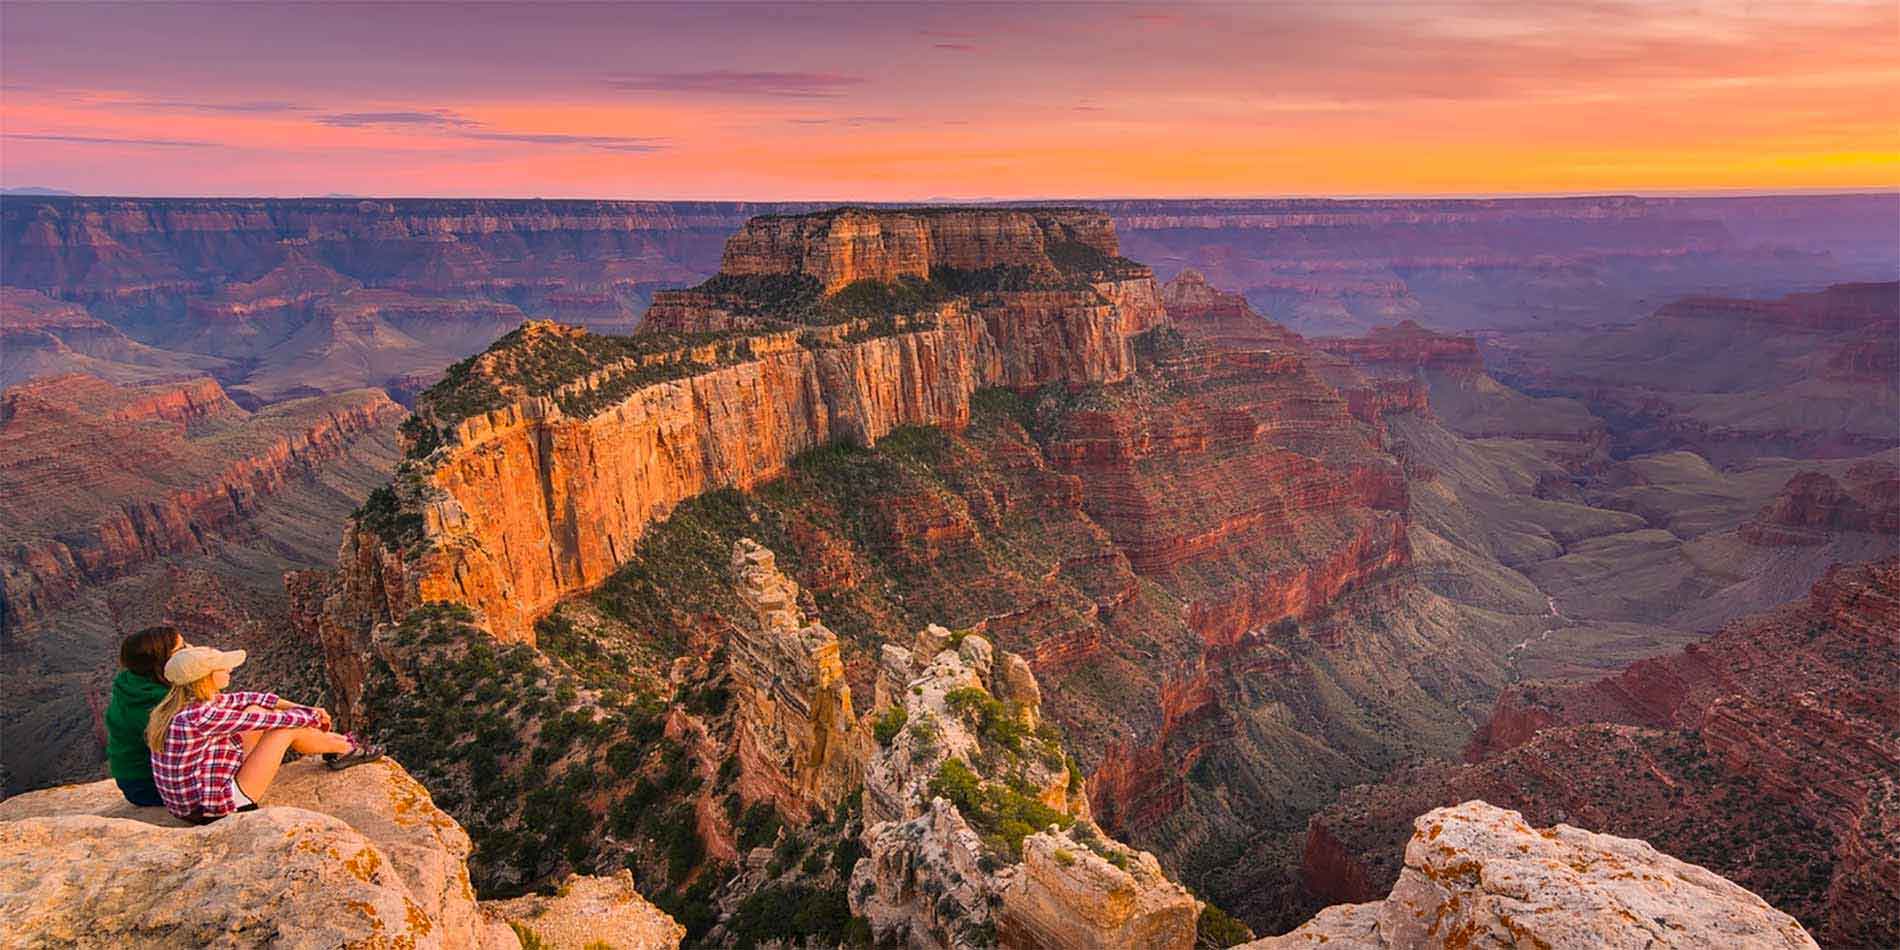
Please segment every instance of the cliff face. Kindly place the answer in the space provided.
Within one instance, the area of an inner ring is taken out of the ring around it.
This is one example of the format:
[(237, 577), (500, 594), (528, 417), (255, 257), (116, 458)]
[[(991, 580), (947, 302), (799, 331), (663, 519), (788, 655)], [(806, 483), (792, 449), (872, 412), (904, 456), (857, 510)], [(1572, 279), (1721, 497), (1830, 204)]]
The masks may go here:
[[(559, 599), (599, 584), (626, 559), (647, 526), (682, 501), (720, 487), (750, 488), (781, 476), (794, 455), (838, 441), (868, 445), (902, 425), (966, 426), (972, 392), (981, 387), (1118, 381), (1133, 369), (1130, 337), (1160, 319), (1151, 284), (1123, 267), (1109, 280), (1070, 276), (1051, 289), (1004, 291), (978, 302), (958, 296), (901, 319), (892, 332), (862, 322), (766, 332), (666, 350), (667, 332), (697, 332), (690, 319), (649, 331), (658, 348), (530, 393), (521, 381), (551, 360), (543, 353), (593, 347), (591, 338), (554, 326), (534, 325), (480, 358), (423, 413), (443, 426), (446, 444), (419, 462), (413, 477), (425, 483), (422, 539), (406, 547), (400, 604), (452, 599), (478, 607), (499, 638), (532, 640), (534, 621)], [(1023, 250), (1005, 242), (993, 261), (989, 248), (1020, 224), (1046, 219), (1043, 228), (1095, 234), (1109, 230), (1106, 222), (1086, 214), (999, 214), (988, 230), (950, 214), (927, 230), (914, 215), (893, 216), (894, 232), (929, 237), (932, 259), (1005, 265)], [(860, 212), (796, 219), (766, 219), (755, 228), (774, 235), (787, 228), (808, 236), (843, 227), (847, 244), (867, 226)], [(749, 248), (775, 240), (746, 231), (734, 240), (733, 258), (760, 268), (806, 266), (806, 258), (786, 251), (764, 256)], [(499, 395), (476, 413), (450, 419), (449, 403), (478, 384)], [(673, 367), (670, 380), (642, 385), (658, 367)], [(1030, 231), (1026, 247), (1036, 248), (1044, 231)], [(1044, 256), (1045, 273), (1063, 270)]]
[(1631, 325), (1599, 330), (1557, 329), (1507, 336), (1486, 345), (1501, 378), (1527, 388), (1576, 397), (1612, 423), (1618, 455), (1688, 448), (1720, 466), (1760, 457), (1843, 458), (1874, 453), (1900, 444), (1892, 421), (1900, 411), (1900, 377), (1877, 370), (1900, 355), (1900, 283), (1846, 284), (1776, 298), (1694, 297), (1669, 304)]
[(741, 600), (755, 612), (756, 628), (743, 628), (728, 643), (739, 707), (736, 737), (741, 796), (748, 801), (772, 800), (780, 813), (796, 819), (829, 810), (860, 785), (870, 736), (858, 723), (840, 657), (837, 636), (818, 622), (807, 622), (799, 603), (799, 587), (777, 570), (773, 553), (747, 539), (735, 546), (732, 562)]
[(402, 410), (379, 393), (362, 391), (289, 403), (255, 414), (239, 409), (212, 380), (122, 388), (84, 375), (48, 378), (0, 392), (0, 510), (4, 511), (5, 591), (0, 603), (0, 629), (18, 632), (50, 608), (71, 601), (82, 586), (103, 583), (166, 555), (210, 550), (220, 537), (242, 529), (264, 499), (323, 468), (362, 435), (392, 427)]
[(914, 211), (848, 208), (817, 215), (769, 216), (752, 219), (728, 242), (718, 270), (725, 275), (805, 274), (817, 280), (823, 293), (832, 293), (860, 279), (894, 281), (905, 276), (928, 280), (934, 267), (974, 271), (1000, 266), (1046, 267), (1053, 256), (1078, 251), (1113, 258), (1120, 255), (1114, 227), (1105, 215), (1076, 209), (1026, 211), (933, 209)]
[(1837, 532), (1867, 532), (1891, 535), (1900, 534), (1900, 468), (1879, 459), (1857, 463), (1846, 471), (1847, 485), (1825, 473), (1812, 471), (1799, 473), (1788, 481), (1780, 493), (1740, 530), (1743, 540), (1764, 547), (1824, 545)]
[(1389, 858), (1410, 814), (1449, 802), (1477, 796), (1523, 810), (1534, 822), (1573, 817), (1613, 832), (1642, 838), (1742, 884), (1799, 919), (1829, 946), (1881, 946), (1900, 937), (1894, 887), (1900, 854), (1893, 846), (1900, 813), (1893, 805), (1900, 755), (1893, 726), (1900, 718), (1893, 671), (1900, 668), (1900, 561), (1832, 569), (1805, 601), (1738, 622), (1675, 655), (1638, 662), (1619, 675), (1573, 688), (1527, 687), (1507, 691), (1468, 752), (1472, 765), (1415, 767), (1351, 792), (1313, 818), (1307, 841), (1306, 886), (1318, 895), (1345, 896), (1390, 882), (1398, 871)]

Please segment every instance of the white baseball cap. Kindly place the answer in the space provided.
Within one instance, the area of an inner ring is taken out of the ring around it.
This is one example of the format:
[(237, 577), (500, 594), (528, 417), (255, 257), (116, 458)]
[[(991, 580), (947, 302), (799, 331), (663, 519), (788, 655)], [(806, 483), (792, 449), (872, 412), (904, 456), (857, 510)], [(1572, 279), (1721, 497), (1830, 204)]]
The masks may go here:
[(166, 663), (163, 672), (167, 683), (175, 685), (184, 685), (196, 682), (220, 670), (231, 670), (244, 663), (247, 657), (245, 650), (223, 651), (207, 646), (188, 646), (173, 654)]

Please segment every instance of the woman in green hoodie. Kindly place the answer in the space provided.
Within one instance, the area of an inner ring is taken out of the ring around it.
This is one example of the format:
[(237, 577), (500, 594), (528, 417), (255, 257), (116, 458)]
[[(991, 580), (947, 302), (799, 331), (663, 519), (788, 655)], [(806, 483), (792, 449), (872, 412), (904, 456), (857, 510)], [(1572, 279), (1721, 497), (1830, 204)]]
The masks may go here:
[(141, 806), (159, 806), (163, 804), (153, 780), (149, 749), (144, 735), (151, 712), (170, 690), (161, 672), (170, 656), (186, 645), (180, 633), (171, 626), (152, 626), (129, 636), (121, 644), (120, 657), (122, 668), (113, 681), (111, 698), (104, 717), (107, 738), (106, 747), (109, 771), (128, 802)]

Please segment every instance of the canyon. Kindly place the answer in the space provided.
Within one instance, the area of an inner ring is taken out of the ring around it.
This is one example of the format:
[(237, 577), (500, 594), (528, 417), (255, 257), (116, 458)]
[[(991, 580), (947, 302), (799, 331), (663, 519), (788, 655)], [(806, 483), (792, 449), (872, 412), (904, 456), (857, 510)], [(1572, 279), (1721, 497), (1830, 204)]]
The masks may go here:
[[(1722, 865), (1647, 814), (1642, 782), (1555, 810), (1519, 790), (1550, 760), (1579, 755), (1613, 775), (1634, 748), (1686, 794), (1705, 796), (1706, 764), (1810, 755), (1762, 745), (1783, 693), (1727, 680), (1716, 727), (1686, 737), (1633, 713), (1571, 715), (1552, 698), (1695, 651), (1712, 630), (1860, 576), (1830, 567), (1900, 550), (1900, 437), (1884, 442), (1879, 419), (1897, 284), (1823, 284), (1892, 274), (1873, 238), (1886, 195), (1819, 199), (1098, 203), (1066, 208), (835, 208), (612, 202), (6, 200), (0, 331), (18, 343), (1, 427), (29, 531), (6, 562), (8, 627), (43, 651), (25, 684), (135, 617), (185, 618), (212, 640), (258, 649), (264, 666), (385, 740), (474, 841), (467, 873), (481, 896), (522, 900), (568, 876), (621, 869), (697, 943), (906, 935), (920, 945), (1105, 945), (1139, 933), (1170, 945), (1232, 912), (1266, 934), (1293, 927), (1326, 903), (1377, 900), (1414, 817), (1468, 797), (1651, 842), (1755, 889), (1832, 945), (1879, 932), (1880, 807), (1736, 798), (1793, 824), (1827, 820), (1831, 852), (1792, 824), (1761, 851), (1835, 868), (1828, 902), (1755, 860)], [(1698, 341), (1728, 334), (1731, 357), (1838, 402), (1869, 392), (1861, 428), (1845, 416), (1741, 430), (1693, 421), (1712, 399), (1774, 400), (1680, 370)], [(90, 663), (77, 661), (8, 721), (13, 738), (83, 735)], [(1831, 695), (1801, 708), (1852, 733), (1891, 714), (1889, 699)], [(8, 755), (10, 789), (80, 774), (84, 752), (24, 774)], [(1835, 593), (1837, 623), (1868, 623), (1878, 599)], [(1619, 378), (1616, 354), (1641, 345), (1677, 354)], [(1841, 759), (1849, 771), (1890, 754), (1872, 743)], [(1651, 308), (1649, 294), (1727, 293)], [(910, 724), (940, 721), (926, 756)], [(92, 473), (110, 490), (61, 496)], [(32, 455), (68, 436), (63, 464)], [(1515, 307), (1532, 287), (1548, 309)]]
[(1308, 887), (1329, 901), (1369, 901), (1400, 873), (1392, 858), (1419, 811), (1472, 798), (1523, 811), (1528, 821), (1579, 821), (1615, 834), (1637, 837), (1734, 880), (1799, 918), (1825, 946), (1883, 946), (1900, 937), (1895, 881), (1900, 881), (1900, 818), (1894, 804), (1900, 765), (1900, 697), (1891, 674), (1900, 657), (1900, 558), (1831, 569), (1803, 601), (1731, 623), (1712, 637), (1599, 680), (1564, 686), (1518, 686), (1505, 692), (1465, 753), (1468, 764), (1429, 763), (1400, 770), (1383, 783), (1354, 788), (1312, 818), (1302, 871)]

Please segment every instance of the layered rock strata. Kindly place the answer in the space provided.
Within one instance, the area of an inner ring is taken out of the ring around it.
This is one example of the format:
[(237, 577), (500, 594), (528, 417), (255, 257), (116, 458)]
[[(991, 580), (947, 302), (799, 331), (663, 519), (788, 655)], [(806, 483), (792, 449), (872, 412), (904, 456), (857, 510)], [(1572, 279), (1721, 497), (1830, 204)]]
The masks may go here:
[(1900, 560), (1832, 569), (1802, 602), (1739, 621), (1677, 654), (1638, 662), (1618, 675), (1576, 687), (1518, 687), (1505, 692), (1468, 750), (1471, 765), (1426, 764), (1400, 770), (1377, 785), (1360, 786), (1311, 819), (1302, 871), (1309, 892), (1332, 899), (1367, 900), (1400, 872), (1389, 860), (1411, 816), (1423, 809), (1478, 796), (1523, 811), (1533, 821), (1582, 820), (1616, 834), (1639, 837), (1733, 879), (1802, 921), (1829, 946), (1884, 946), (1900, 938), (1900, 806), (1900, 639)]
[(379, 392), (365, 391), (293, 402), (251, 414), (234, 405), (212, 379), (124, 388), (85, 375), (44, 379), (0, 392), (0, 571), (5, 575), (0, 599), (0, 630), (22, 630), (49, 608), (70, 601), (82, 587), (111, 580), (165, 555), (214, 549), (221, 536), (241, 530), (263, 500), (324, 467), (364, 434), (391, 429), (402, 411)]
[[(1114, 382), (1133, 371), (1130, 337), (1163, 319), (1144, 269), (1116, 271), (1103, 280), (1071, 276), (1060, 289), (1001, 292), (979, 302), (957, 297), (910, 316), (889, 333), (861, 321), (803, 331), (787, 329), (678, 349), (658, 348), (537, 388), (535, 371), (550, 372), (540, 353), (583, 351), (603, 345), (554, 325), (531, 325), (488, 353), (422, 407), (423, 416), (441, 427), (442, 446), (418, 462), (410, 478), (417, 488), (402, 504), (421, 521), (419, 537), (401, 545), (400, 575), (374, 579), (345, 575), (352, 585), (395, 583), (377, 598), (405, 608), (438, 599), (477, 606), (497, 637), (532, 641), (534, 621), (559, 599), (598, 584), (629, 556), (646, 526), (686, 499), (719, 487), (749, 488), (782, 475), (800, 452), (842, 440), (867, 445), (901, 425), (966, 426), (971, 394), (980, 387)], [(765, 219), (735, 238), (733, 257), (760, 268), (805, 266), (799, 253), (748, 251), (755, 230), (776, 231), (796, 220), (807, 236), (861, 220), (856, 213), (803, 219)], [(934, 237), (932, 255), (972, 265), (992, 260), (985, 230), (973, 226)], [(1099, 215), (996, 213), (997, 234), (1034, 221), (1098, 236), (1111, 230)], [(345, 549), (395, 545), (367, 534), (361, 520)], [(486, 394), (473, 414), (448, 404), (477, 386)], [(1046, 273), (1073, 273), (1045, 259)]]
[(466, 872), (469, 838), (398, 765), (380, 762), (346, 773), (327, 772), (312, 759), (286, 765), (259, 809), (194, 828), (158, 810), (129, 807), (110, 781), (21, 795), (0, 804), (0, 907), (21, 946), (132, 947), (240, 947), (267, 944), (284, 948), (391, 947), (516, 950), (522, 943), (502, 918), (572, 918), (575, 909), (550, 914), (545, 905), (589, 901), (608, 890), (618, 913), (588, 921), (590, 939), (625, 948), (676, 948), (684, 932), (619, 879), (575, 879), (569, 896), (534, 900), (534, 907), (477, 904)]
[(860, 786), (870, 737), (856, 720), (835, 634), (819, 622), (808, 622), (799, 604), (799, 587), (777, 570), (774, 553), (745, 538), (734, 547), (732, 562), (741, 601), (756, 614), (757, 628), (741, 627), (727, 643), (739, 709), (736, 732), (741, 794), (748, 801), (773, 800), (782, 814), (796, 821), (829, 809)]
[(1383, 902), (1334, 906), (1291, 933), (1244, 945), (1249, 950), (1288, 950), (1322, 945), (1353, 950), (1487, 946), (1527, 947), (1816, 948), (1815, 942), (1796, 921), (1743, 888), (1700, 866), (1684, 863), (1640, 841), (1591, 832), (1564, 824), (1534, 830), (1519, 814), (1475, 800), (1429, 812), (1417, 819), (1399, 879)]

